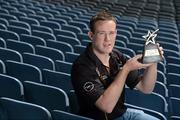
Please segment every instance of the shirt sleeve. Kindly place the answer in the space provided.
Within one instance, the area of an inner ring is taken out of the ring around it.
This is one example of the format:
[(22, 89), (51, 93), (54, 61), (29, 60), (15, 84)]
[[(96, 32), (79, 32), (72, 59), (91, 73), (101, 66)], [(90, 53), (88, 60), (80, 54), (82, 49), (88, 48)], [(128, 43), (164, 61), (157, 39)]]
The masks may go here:
[[(139, 71), (137, 70), (133, 70), (135, 71), (131, 71), (128, 75), (126, 80), (126, 84), (129, 88), (133, 89), (139, 82), (141, 80), (137, 77), (139, 77)], [(118, 53), (118, 56), (120, 60), (121, 60), (123, 65), (124, 65), (129, 58), (128, 58), (121, 53)]]
[(126, 81), (126, 85), (130, 88), (132, 89), (139, 83), (140, 79), (138, 79), (139, 73), (139, 71), (137, 70), (133, 71), (131, 71), (128, 75)]
[(86, 66), (88, 65), (81, 65), (74, 67), (72, 73), (73, 84), (74, 88), (79, 96), (84, 97), (81, 99), (85, 99), (92, 104), (94, 104), (101, 95), (103, 94), (104, 90), (103, 84), (101, 83), (95, 69), (95, 67), (91, 67), (93, 68)]

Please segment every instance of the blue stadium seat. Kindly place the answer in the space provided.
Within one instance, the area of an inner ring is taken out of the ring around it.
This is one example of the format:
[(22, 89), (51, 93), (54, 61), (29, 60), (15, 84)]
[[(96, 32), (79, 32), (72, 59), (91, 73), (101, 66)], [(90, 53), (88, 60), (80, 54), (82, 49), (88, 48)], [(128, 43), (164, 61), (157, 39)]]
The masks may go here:
[(55, 15), (54, 17), (57, 19), (62, 19), (66, 21), (68, 24), (68, 22), (73, 20), (72, 19), (70, 16), (60, 15)]
[(51, 111), (52, 110), (58, 110), (69, 111), (69, 100), (67, 95), (62, 89), (55, 87), (47, 85), (34, 82), (28, 81), (23, 82), (25, 94), (25, 100), (28, 102), (40, 105), (46, 108)]
[(166, 58), (168, 63), (179, 64), (180, 64), (180, 57), (171, 56), (167, 56), (167, 58)]
[[(59, 15), (61, 13), (59, 11), (51, 9), (44, 9), (44, 13), (47, 13), (53, 15), (54, 18), (55, 15)], [(46, 18), (49, 18), (49, 16), (46, 16)]]
[(10, 10), (9, 13), (10, 14), (17, 17), (18, 18), (23, 17), (27, 17), (27, 15), (23, 12), (18, 11), (14, 11)]
[(3, 30), (7, 30), (7, 28), (4, 24), (0, 23), (0, 29)]
[[(74, 52), (79, 54), (85, 51), (86, 46), (80, 45), (76, 45), (72, 48), (74, 48)], [(116, 42), (117, 44), (117, 41)], [(78, 56), (79, 56), (79, 55), (78, 54)]]
[(76, 96), (75, 90), (71, 90), (68, 95), (70, 104), (70, 112), (74, 114), (78, 114), (79, 112), (79, 104), (77, 98), (77, 94)]
[(35, 49), (34, 46), (26, 42), (13, 40), (11, 39), (7, 39), (6, 41), (6, 45), (8, 49), (11, 49), (17, 51), (22, 54), (22, 53), (26, 52), (31, 53), (35, 53)]
[(45, 80), (47, 85), (49, 85), (57, 87), (63, 90), (68, 94), (71, 92), (69, 91), (73, 89), (71, 81), (70, 74), (65, 73), (61, 72), (54, 71), (45, 69), (42, 71), (43, 79), (44, 80)]
[(10, 5), (19, 9), (22, 8), (26, 8), (26, 6), (18, 3), (19, 2), (11, 2), (11, 4)]
[(175, 97), (180, 99), (179, 89), (180, 91), (180, 85), (174, 84), (169, 84), (168, 89), (169, 93), (169, 97)]
[(78, 18), (77, 14), (73, 12), (61, 12), (61, 14), (62, 16), (67, 18), (68, 20), (68, 18), (72, 19), (72, 20), (69, 20), (68, 23), (72, 21), (73, 20), (74, 21), (74, 18)]
[(180, 50), (178, 44), (176, 44), (168, 42), (159, 41), (160, 45), (163, 46), (163, 49), (167, 49), (179, 52)]
[(82, 22), (78, 21), (69, 21), (68, 24), (74, 26), (79, 27), (82, 31), (84, 29), (88, 29), (88, 25)]
[(137, 54), (139, 52), (143, 53), (142, 52), (143, 48), (144, 50), (144, 45), (136, 43), (133, 43), (131, 42), (127, 44), (127, 48), (131, 49)]
[(7, 20), (17, 20), (17, 17), (13, 15), (2, 13), (0, 13), (1, 18), (3, 18)]
[(4, 18), (0, 18), (0, 23), (6, 26), (10, 25), (9, 24), (9, 21)]
[(180, 75), (180, 74), (176, 73), (167, 73), (167, 83), (170, 84), (175, 84), (180, 85), (180, 79), (179, 81)]
[(8, 60), (12, 60), (16, 61), (21, 62), (23, 61), (22, 56), (19, 52), (16, 51), (11, 49), (5, 48), (0, 47), (0, 60), (4, 61)]
[[(21, 8), (17, 9), (21, 12), (22, 12), (28, 15), (31, 14), (35, 14), (37, 13), (33, 10), (32, 10), (25, 8)], [(22, 15), (22, 17), (23, 17), (23, 16)], [(20, 18), (21, 18), (21, 17), (20, 16)], [(29, 18), (29, 20), (30, 20), (30, 19)]]
[(8, 30), (16, 33), (19, 35), (22, 34), (26, 34), (30, 35), (32, 33), (27, 29), (22, 27), (11, 25), (10, 24), (7, 28)]
[(87, 33), (80, 33), (77, 35), (79, 40), (82, 42), (84, 40), (89, 40), (90, 39)]
[(40, 21), (40, 25), (48, 27), (52, 29), (52, 30), (57, 29), (61, 29), (61, 26), (58, 22), (45, 20), (44, 21)]
[(72, 63), (64, 61), (56, 60), (55, 63), (56, 71), (60, 72), (64, 72), (65, 73), (70, 74), (71, 72)]
[(180, 52), (178, 51), (179, 52), (172, 50), (168, 49), (164, 49), (164, 56), (165, 58), (169, 56), (180, 57)]
[(178, 35), (173, 33), (160, 31), (158, 32), (158, 36), (162, 36), (168, 38), (174, 39), (178, 39)]
[(136, 55), (135, 51), (129, 48), (121, 47), (115, 46), (116, 50), (117, 49), (124, 54), (128, 56), (133, 57)]
[(21, 4), (25, 4), (27, 8), (28, 9), (32, 10), (38, 12), (36, 11), (42, 12), (43, 10), (43, 9), (39, 7), (35, 7), (31, 2), (25, 2), (21, 1)]
[(9, 25), (22, 27), (23, 28), (30, 30), (31, 28), (29, 24), (25, 22), (22, 21), (12, 20), (7, 21), (9, 22)]
[(148, 108), (141, 107), (131, 104), (125, 103), (125, 105), (129, 108), (142, 110), (146, 113), (150, 115), (154, 116), (159, 119), (162, 120), (168, 120), (166, 116), (159, 112), (155, 111), (151, 109), (146, 109)]
[(180, 118), (179, 105), (180, 107), (180, 99), (179, 98), (171, 97), (169, 99), (169, 108), (170, 112), (169, 110), (170, 115), (170, 119), (173, 120), (179, 120)]
[(176, 73), (180, 74), (180, 70), (179, 72), (180, 68), (180, 65), (175, 63), (168, 63), (167, 66), (167, 73)]
[[(24, 18), (23, 16), (19, 18), (19, 21), (22, 21), (28, 23), (30, 25), (37, 24), (35, 25), (40, 25), (38, 21), (37, 20), (33, 18), (25, 17)], [(26, 12), (28, 12), (27, 10)]]
[(48, 39), (55, 40), (56, 40), (56, 38), (52, 33), (44, 32), (45, 31), (32, 30), (32, 35), (42, 38), (45, 40), (50, 40)]
[(1, 59), (0, 61), (0, 72), (1, 74), (5, 74), (6, 72), (6, 67), (3, 61)]
[(48, 47), (54, 48), (62, 51), (63, 53), (68, 52), (74, 52), (74, 49), (71, 44), (61, 41), (49, 40), (46, 41)]
[(165, 59), (164, 57), (163, 60), (157, 64), (157, 67), (159, 71), (161, 71), (166, 74), (167, 72), (166, 64), (164, 63)]
[[(67, 24), (67, 21), (61, 18), (48, 18), (48, 21), (53, 21), (57, 22), (61, 25), (62, 24)], [(53, 7), (52, 9), (54, 9)]]
[(65, 54), (65, 61), (68, 62), (73, 63), (80, 54), (79, 53), (67, 52)]
[(24, 100), (24, 89), (23, 85), (19, 80), (15, 78), (4, 74), (0, 74), (0, 97), (7, 97), (19, 100)]
[(60, 60), (65, 61), (65, 57), (63, 52), (57, 49), (45, 46), (38, 45), (35, 47), (36, 53), (36, 54), (48, 57), (52, 59), (53, 61), (58, 60)]
[(70, 120), (92, 120), (92, 119), (85, 117), (83, 117), (78, 115), (63, 111), (59, 110), (55, 110), (51, 111), (51, 112), (53, 120), (61, 120), (65, 119)]
[(57, 35), (57, 41), (61, 41), (71, 44), (72, 46), (77, 45), (81, 45), (81, 42), (76, 38), (63, 35)]
[(163, 41), (161, 42), (166, 42), (170, 43), (177, 44), (179, 43), (178, 39), (174, 39), (162, 36), (157, 36), (156, 38), (158, 42)]
[(0, 10), (0, 14), (1, 13), (9, 14), (9, 11), (5, 9), (1, 8)]
[(64, 24), (60, 25), (62, 26), (62, 30), (72, 31), (73, 32), (77, 34), (82, 33), (81, 29), (77, 27)]
[(39, 23), (41, 20), (46, 20), (46, 17), (40, 15), (32, 14), (28, 14), (28, 17), (38, 20)]
[(81, 41), (81, 45), (83, 46), (87, 46), (90, 45), (88, 44), (92, 42), (88, 39), (85, 39)]
[(40, 25), (36, 25), (34, 24), (32, 25), (31, 26), (31, 30), (35, 30), (44, 32), (53, 33), (53, 30), (51, 28), (44, 26)]
[(4, 113), (5, 111), (4, 115), (8, 115), (7, 116), (3, 118), (8, 118), (8, 120), (10, 119), (13, 120), (20, 120), (24, 119), (25, 120), (25, 119), (32, 120), (52, 120), (52, 118), (50, 112), (45, 108), (41, 106), (33, 104), (30, 103), (17, 100), (4, 97), (1, 97), (0, 100), (0, 106), (1, 106), (0, 108), (3, 108)]
[(65, 30), (57, 29), (55, 29), (54, 32), (55, 36), (62, 35), (71, 37), (76, 38), (77, 38), (77, 36), (74, 32)]
[(1, 38), (5, 39), (4, 40), (11, 39), (18, 40), (16, 41), (20, 40), (20, 38), (18, 34), (14, 32), (0, 29), (0, 34)]
[(22, 54), (23, 58), (23, 62), (29, 64), (33, 65), (37, 67), (41, 70), (44, 69), (55, 70), (55, 66), (54, 61), (47, 57), (35, 54), (29, 53), (24, 53)]
[[(166, 116), (167, 110), (167, 104), (166, 100), (163, 96), (156, 93), (146, 94), (142, 93), (137, 90), (131, 90), (128, 88), (127, 87), (125, 91), (126, 93), (126, 103), (141, 107), (142, 107), (153, 110), (154, 111), (158, 112), (164, 115), (165, 116)], [(136, 98), (135, 102), (134, 99), (134, 98)], [(155, 101), (157, 102), (154, 102)]]
[(161, 82), (166, 85), (167, 83), (167, 79), (166, 74), (159, 70), (157, 72), (157, 81)]
[(37, 82), (42, 82), (42, 74), (39, 68), (36, 67), (32, 65), (19, 62), (8, 60), (5, 62), (6, 68), (6, 74), (14, 77), (20, 80), (21, 81), (25, 81), (27, 80)]
[(0, 36), (0, 47), (5, 48), (6, 48), (6, 41), (2, 38)]
[[(1, 7), (9, 11), (18, 11), (17, 8), (9, 5), (2, 5)], [(15, 19), (17, 18), (12, 18)]]
[(26, 42), (34, 46), (35, 47), (37, 45), (41, 45), (46, 46), (46, 41), (44, 39), (33, 35), (21, 34), (20, 37), (20, 41)]
[(46, 18), (46, 19), (49, 18), (53, 18), (54, 17), (53, 14), (49, 13), (47, 13), (43, 10), (44, 11), (38, 11), (35, 13), (39, 16), (42, 16)]

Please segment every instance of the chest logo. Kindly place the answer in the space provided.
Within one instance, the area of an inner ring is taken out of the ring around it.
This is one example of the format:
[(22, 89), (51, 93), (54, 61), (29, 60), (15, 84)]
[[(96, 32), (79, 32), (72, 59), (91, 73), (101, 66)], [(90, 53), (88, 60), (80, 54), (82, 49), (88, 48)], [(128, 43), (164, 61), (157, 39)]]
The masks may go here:
[(94, 84), (91, 82), (86, 82), (83, 87), (86, 92), (89, 92), (94, 89)]

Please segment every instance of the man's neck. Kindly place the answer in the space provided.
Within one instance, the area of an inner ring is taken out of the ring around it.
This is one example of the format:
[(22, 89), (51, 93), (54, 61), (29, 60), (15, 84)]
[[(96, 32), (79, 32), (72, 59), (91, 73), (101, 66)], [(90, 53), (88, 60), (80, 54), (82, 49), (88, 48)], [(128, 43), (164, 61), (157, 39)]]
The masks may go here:
[(94, 51), (95, 54), (99, 59), (102, 63), (104, 65), (108, 67), (109, 67), (109, 58), (110, 58), (109, 54), (106, 54), (100, 53), (96, 51)]

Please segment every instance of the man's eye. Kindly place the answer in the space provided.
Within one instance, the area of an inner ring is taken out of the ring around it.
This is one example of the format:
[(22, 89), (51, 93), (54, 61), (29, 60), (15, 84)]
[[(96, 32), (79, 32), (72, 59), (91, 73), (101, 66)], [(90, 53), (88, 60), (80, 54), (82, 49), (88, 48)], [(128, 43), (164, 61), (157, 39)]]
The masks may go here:
[(116, 33), (114, 32), (110, 32), (110, 35), (114, 35)]
[(102, 32), (99, 32), (100, 35), (104, 35), (106, 33)]

